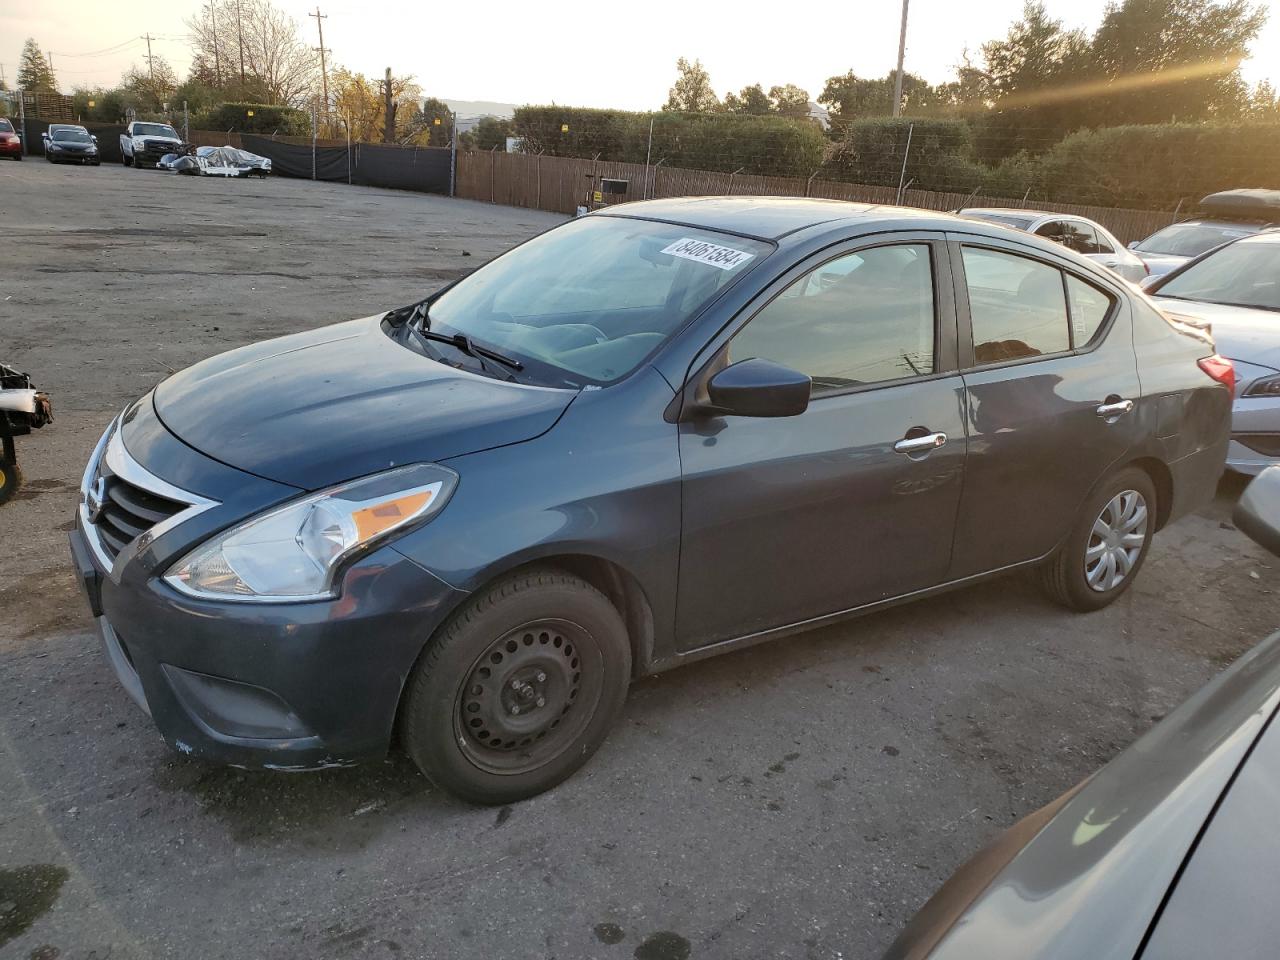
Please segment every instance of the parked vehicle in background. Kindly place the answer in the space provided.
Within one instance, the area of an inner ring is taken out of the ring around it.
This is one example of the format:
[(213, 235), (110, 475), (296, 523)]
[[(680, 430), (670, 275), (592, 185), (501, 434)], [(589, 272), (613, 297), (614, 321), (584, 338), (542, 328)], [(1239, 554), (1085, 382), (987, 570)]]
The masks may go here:
[(1162, 276), (1219, 245), (1256, 233), (1280, 223), (1280, 190), (1232, 190), (1206, 196), (1199, 205), (1202, 216), (1163, 228), (1145, 239), (1130, 245), (1130, 249), (1141, 258), (1148, 268), (1152, 277)]
[(1236, 381), (1231, 442), (1226, 459), (1229, 469), (1253, 475), (1270, 465), (1280, 463), (1280, 230), (1269, 230), (1222, 245), (1152, 284), (1148, 292), (1167, 313), (1189, 317), (1208, 325), (1220, 353), (1234, 361)]
[(51, 163), (76, 163), (84, 165), (100, 165), (100, 158), (97, 139), (83, 126), (67, 124), (50, 124), (46, 132), (42, 135), (43, 147), (46, 160)]
[(0, 157), (7, 157), (11, 159), (21, 161), (23, 157), (23, 147), (20, 136), (17, 132), (11, 120), (4, 118), (0, 118)]
[[(1086, 960), (1141, 957), (1153, 960), (1202, 960), (1209, 957), (1275, 958), (1280, 940), (1280, 914), (1273, 904), (1280, 838), (1275, 822), (1280, 754), (1280, 632), (1270, 636), (1090, 778), (1044, 808), (1020, 821), (958, 870), (924, 906), (885, 955), (885, 960)], [(1252, 481), (1236, 510), (1236, 526), (1280, 556), (1280, 468), (1271, 468)]]
[(167, 154), (177, 152), (182, 142), (175, 129), (170, 124), (141, 121), (135, 121), (128, 124), (124, 133), (120, 134), (120, 144), (123, 166), (156, 167), (161, 159)]
[(117, 677), (179, 751), (209, 760), (292, 770), (344, 764), (384, 754), (396, 729), (411, 756), (436, 784), (478, 802), (511, 802), (553, 787), (589, 759), (620, 712), (630, 679), (1023, 567), (1039, 569), (1049, 595), (1071, 610), (1098, 610), (1122, 595), (1138, 574), (1156, 531), (1213, 496), (1226, 450), (1231, 372), (1202, 329), (1173, 323), (1116, 275), (1041, 238), (928, 211), (793, 198), (711, 197), (620, 204), (560, 225), (408, 307), (235, 350), (178, 373), (129, 406), (104, 432), (85, 472), (71, 551)]
[(1126, 249), (1112, 234), (1099, 224), (1086, 218), (1043, 211), (996, 208), (970, 208), (958, 211), (959, 215), (1015, 228), (1051, 240), (1079, 253), (1112, 270), (1125, 279), (1137, 283), (1148, 274), (1142, 260)]

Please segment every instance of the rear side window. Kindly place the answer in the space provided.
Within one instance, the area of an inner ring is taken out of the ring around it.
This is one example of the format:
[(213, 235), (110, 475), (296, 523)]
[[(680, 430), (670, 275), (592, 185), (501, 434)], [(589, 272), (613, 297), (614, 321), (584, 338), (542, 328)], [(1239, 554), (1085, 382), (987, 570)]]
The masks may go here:
[(1076, 348), (1085, 345), (1094, 338), (1107, 316), (1114, 301), (1112, 297), (1092, 285), (1073, 276), (1067, 275), (1067, 290), (1070, 312), (1073, 343)]
[(925, 244), (900, 244), (862, 250), (825, 263), (796, 280), (764, 308), (735, 336), (730, 345), (730, 363), (755, 357), (774, 361), (813, 378), (812, 396), (867, 384), (932, 374), (934, 370), (935, 309), (930, 248)]
[(1065, 352), (1071, 348), (1070, 331), (1062, 274), (1058, 269), (1028, 258), (981, 248), (963, 247), (963, 260), (969, 299), (975, 362), (981, 365)]

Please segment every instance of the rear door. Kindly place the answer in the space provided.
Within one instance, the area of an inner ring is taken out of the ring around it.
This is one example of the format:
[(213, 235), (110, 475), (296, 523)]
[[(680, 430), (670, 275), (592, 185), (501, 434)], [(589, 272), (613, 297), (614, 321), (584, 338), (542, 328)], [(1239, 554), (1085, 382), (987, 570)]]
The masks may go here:
[(1137, 406), (1140, 392), (1127, 298), (1112, 284), (1073, 269), (1069, 262), (1011, 242), (956, 234), (950, 238), (959, 325), (959, 354), (965, 388), (965, 417), (970, 440), (951, 574), (956, 579), (1044, 556), (1061, 540), (1089, 490), (1119, 462), (1134, 443), (1136, 418), (1127, 405)]
[(681, 422), (679, 438), (682, 472), (682, 536), (677, 617), (679, 646), (686, 650), (828, 615), (939, 583), (946, 577), (964, 466), (963, 384), (956, 370), (954, 308), (946, 244), (939, 234), (884, 235), (874, 241), (831, 248), (793, 269), (767, 290), (695, 360), (691, 391), (722, 367), (754, 356), (774, 361), (813, 377), (810, 406), (799, 416), (775, 419), (704, 415)]

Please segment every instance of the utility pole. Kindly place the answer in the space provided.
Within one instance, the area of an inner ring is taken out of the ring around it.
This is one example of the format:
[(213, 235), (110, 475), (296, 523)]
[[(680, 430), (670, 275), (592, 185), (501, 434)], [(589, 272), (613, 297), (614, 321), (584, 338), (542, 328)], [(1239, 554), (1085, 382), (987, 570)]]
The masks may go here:
[(210, 32), (215, 60), (215, 75), (217, 86), (221, 86), (220, 58), (217, 32), (215, 6), (215, 0), (210, 0), (208, 5), (211, 25)]
[(154, 83), (154, 78), (153, 57), (151, 51), (151, 42), (154, 38), (148, 33), (141, 38), (146, 40), (148, 52), (146, 56), (149, 72), (149, 77), (152, 83)]
[(242, 85), (245, 81), (244, 48), (243, 42), (241, 8), (240, 0), (236, 0), (236, 16), (237, 34), (239, 50), (240, 76)]
[(902, 0), (902, 11), (896, 75), (895, 80), (894, 99), (892, 116), (896, 118), (901, 116), (903, 80), (903, 73), (908, 16), (908, 0)]
[(319, 37), (319, 50), (322, 74), (322, 85), (324, 100), (324, 111), (326, 127), (329, 123), (329, 94), (327, 82), (327, 72), (322, 22), (328, 16), (321, 14), (318, 4), (315, 13), (307, 16), (316, 18)]

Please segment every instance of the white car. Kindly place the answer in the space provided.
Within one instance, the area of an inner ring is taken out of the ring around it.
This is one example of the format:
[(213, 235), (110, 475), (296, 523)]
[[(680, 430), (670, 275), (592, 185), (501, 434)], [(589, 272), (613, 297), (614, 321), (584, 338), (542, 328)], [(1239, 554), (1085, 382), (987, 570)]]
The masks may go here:
[(997, 208), (968, 208), (957, 211), (958, 215), (1011, 227), (1055, 241), (1105, 266), (1132, 283), (1138, 283), (1150, 273), (1142, 259), (1130, 251), (1102, 226), (1091, 220), (1081, 217), (1045, 211)]
[(1152, 277), (1161, 276), (1220, 245), (1247, 236), (1253, 235), (1280, 224), (1280, 190), (1250, 189), (1237, 189), (1216, 193), (1203, 198), (1199, 205), (1202, 216), (1170, 225), (1141, 241), (1130, 244), (1129, 248), (1145, 262)]
[(1220, 355), (1231, 359), (1235, 369), (1235, 394), (1227, 467), (1239, 473), (1256, 474), (1271, 465), (1280, 464), (1280, 230), (1268, 230), (1221, 246), (1151, 284), (1148, 292), (1163, 311), (1176, 319), (1189, 317), (1208, 327)]
[(124, 167), (132, 166), (138, 169), (149, 167), (154, 168), (158, 166), (162, 157), (179, 149), (182, 141), (174, 128), (168, 124), (158, 122), (132, 121), (120, 136), (121, 160)]

